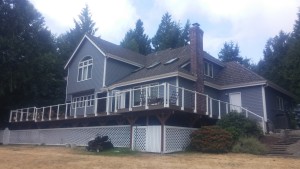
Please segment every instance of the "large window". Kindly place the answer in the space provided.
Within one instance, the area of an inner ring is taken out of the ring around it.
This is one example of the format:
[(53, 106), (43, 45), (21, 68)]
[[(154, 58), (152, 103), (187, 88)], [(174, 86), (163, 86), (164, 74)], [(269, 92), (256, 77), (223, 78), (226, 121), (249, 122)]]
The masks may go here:
[(92, 74), (93, 58), (90, 56), (88, 56), (84, 58), (79, 62), (78, 71), (78, 79), (76, 80), (81, 81), (87, 80), (92, 78)]
[(204, 63), (204, 75), (211, 77), (213, 77), (213, 65), (211, 63), (205, 62)]
[(152, 83), (154, 84), (149, 84), (136, 87), (134, 87), (133, 96), (133, 106), (141, 106), (145, 104), (146, 88), (144, 87), (149, 87), (148, 90), (148, 94), (147, 92), (148, 99), (158, 98), (159, 96), (159, 88), (158, 83)]
[(277, 101), (276, 105), (278, 110), (284, 110), (284, 105), (283, 98), (281, 97), (277, 97)]

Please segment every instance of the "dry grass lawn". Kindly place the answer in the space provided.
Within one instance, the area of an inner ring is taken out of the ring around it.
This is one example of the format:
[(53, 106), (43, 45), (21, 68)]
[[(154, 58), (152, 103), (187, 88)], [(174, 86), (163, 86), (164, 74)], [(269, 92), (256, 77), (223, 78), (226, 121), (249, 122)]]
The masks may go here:
[(228, 154), (216, 155), (212, 154), (190, 153), (169, 154), (165, 155), (140, 153), (132, 155), (120, 156), (113, 156), (97, 155), (81, 151), (63, 147), (30, 146), (0, 146), (0, 168), (3, 169), (161, 169), (185, 169), (183, 168), (194, 169), (198, 168), (205, 169), (281, 169), (285, 168), (292, 169), (300, 169), (300, 158), (289, 157), (289, 158), (269, 156), (260, 156), (241, 154)]

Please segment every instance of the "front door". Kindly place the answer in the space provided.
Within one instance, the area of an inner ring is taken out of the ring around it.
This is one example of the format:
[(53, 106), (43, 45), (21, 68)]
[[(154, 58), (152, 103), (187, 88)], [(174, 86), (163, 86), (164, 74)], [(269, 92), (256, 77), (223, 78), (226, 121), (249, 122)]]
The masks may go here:
[(231, 112), (235, 111), (236, 112), (241, 112), (241, 104), (242, 106), (241, 101), (241, 93), (237, 92), (239, 93), (231, 93), (229, 94), (230, 110)]

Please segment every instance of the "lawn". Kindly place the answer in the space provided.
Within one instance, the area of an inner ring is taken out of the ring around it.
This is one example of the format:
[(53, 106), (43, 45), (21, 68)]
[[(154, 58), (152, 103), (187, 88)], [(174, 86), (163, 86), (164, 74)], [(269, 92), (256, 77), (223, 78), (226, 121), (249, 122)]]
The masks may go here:
[(62, 147), (32, 146), (0, 146), (0, 169), (32, 169), (34, 168), (45, 169), (124, 169), (181, 169), (185, 168), (192, 169), (196, 168), (207, 169), (257, 169), (280, 169), (284, 168), (293, 169), (300, 169), (300, 158), (292, 157), (259, 156), (242, 154), (213, 154), (191, 153), (183, 153), (167, 154), (163, 155), (159, 154), (128, 152), (118, 149), (117, 152), (112, 151), (107, 153), (103, 153), (99, 154), (86, 152), (82, 150)]

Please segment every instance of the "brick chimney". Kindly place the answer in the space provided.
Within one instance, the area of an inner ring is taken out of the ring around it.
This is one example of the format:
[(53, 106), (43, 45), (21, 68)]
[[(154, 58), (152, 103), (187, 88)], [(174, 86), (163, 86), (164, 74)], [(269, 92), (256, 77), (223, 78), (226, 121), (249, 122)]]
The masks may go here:
[[(204, 32), (200, 29), (200, 25), (198, 23), (194, 23), (190, 29), (190, 40), (191, 60), (191, 72), (194, 76), (198, 77), (194, 86), (196, 91), (202, 93), (204, 93), (204, 80), (203, 75), (204, 77), (203, 68), (203, 57), (204, 53), (203, 48), (203, 34)], [(205, 97), (201, 96), (198, 95), (197, 100), (197, 112), (202, 114), (203, 113), (204, 113), (206, 108), (205, 103)]]

